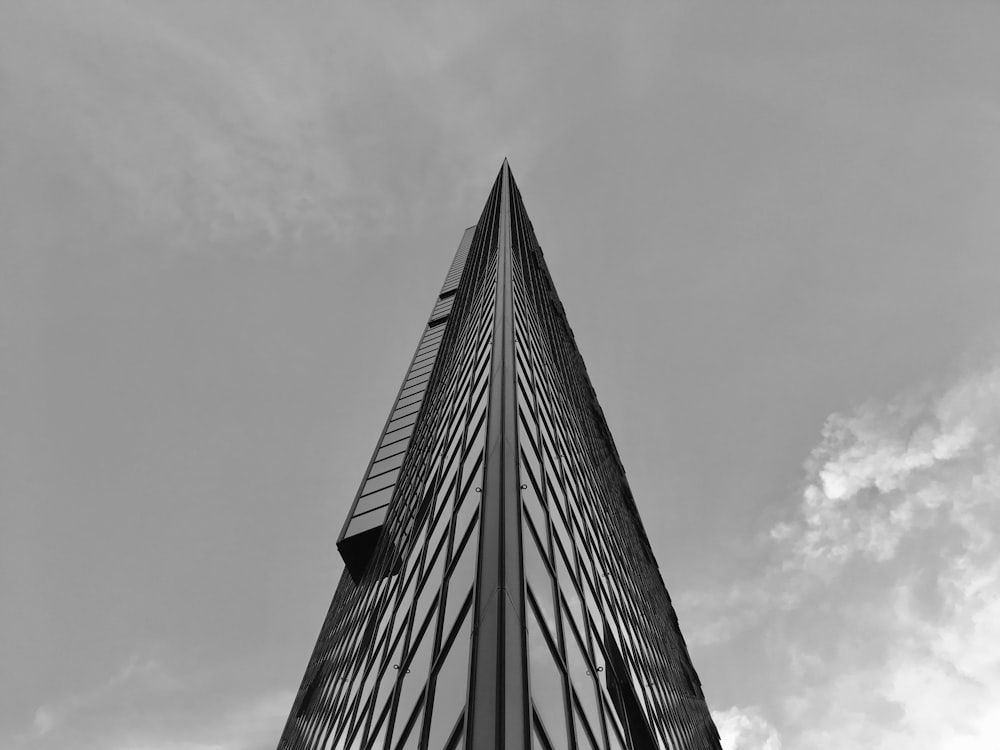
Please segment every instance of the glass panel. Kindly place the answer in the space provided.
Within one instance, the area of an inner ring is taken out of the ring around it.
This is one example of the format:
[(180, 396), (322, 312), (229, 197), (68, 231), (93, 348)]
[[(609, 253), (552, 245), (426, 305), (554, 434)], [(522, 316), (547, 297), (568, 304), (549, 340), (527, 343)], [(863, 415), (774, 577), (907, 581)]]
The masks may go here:
[(457, 474), (458, 459), (451, 462), (443, 477), (441, 487), (442, 488), (441, 492), (445, 493), (446, 495), (454, 492), (454, 484)]
[(478, 541), (478, 535), (473, 531), (462, 550), (449, 580), (444, 622), (446, 635), (450, 631), (453, 622), (473, 584), (476, 568)]
[(593, 726), (597, 727), (597, 732), (600, 732), (599, 718), (593, 717), (592, 721), (588, 723), (585, 717), (580, 713), (577, 707), (574, 711), (575, 725), (575, 733), (579, 750), (598, 750), (598, 745), (593, 734)]
[(421, 402), (423, 395), (422, 393), (402, 395), (398, 396), (396, 404), (396, 408)]
[(613, 711), (606, 702), (605, 707), (605, 715), (608, 720), (607, 722), (609, 746), (610, 750), (626, 750), (624, 735), (624, 731), (618, 721), (618, 718), (614, 710)]
[(445, 750), (464, 750), (464, 712), (459, 718), (459, 719), (445, 748)]
[(354, 516), (358, 517), (376, 508), (384, 506), (390, 502), (395, 486), (391, 486), (361, 497), (360, 497), (354, 511)]
[(469, 663), (469, 653), (472, 617), (467, 611), (458, 632), (442, 661), (438, 670), (433, 701), (433, 710), (430, 717), (430, 730), (428, 750), (438, 750), (443, 747), (453, 728), (464, 706), (467, 690)]
[(474, 427), (478, 428), (480, 424), (485, 422), (485, 414), (489, 399), (485, 394), (486, 390), (484, 378), (475, 407), (470, 423)]
[(401, 435), (385, 436), (382, 443), (382, 449), (388, 451), (385, 455), (391, 455), (398, 451), (407, 447), (409, 442), (409, 435)]
[[(559, 482), (550, 476), (547, 479), (549, 497), (553, 499), (565, 516), (566, 509), (564, 497)], [(565, 521), (560, 518), (559, 522), (561, 526), (561, 532), (567, 541), (570, 539), (568, 531), (565, 526)], [(553, 518), (554, 524), (557, 520)]]
[(405, 727), (405, 723), (413, 711), (419, 696), (427, 680), (430, 669), (430, 659), (434, 636), (434, 628), (425, 623), (412, 657), (406, 663), (399, 668), (401, 684), (396, 713), (396, 722), (393, 730), (394, 744), (398, 741)]
[(391, 445), (387, 444), (377, 452), (375, 458), (376, 462), (398, 454), (403, 455), (406, 451), (408, 445), (408, 441), (398, 442)]
[[(552, 436), (549, 428), (547, 403), (543, 393), (539, 393), (540, 397), (538, 404), (537, 415), (541, 431), (540, 448), (545, 449), (551, 454)], [(549, 455), (547, 465), (550, 467), (555, 464), (552, 460), (553, 456)]]
[(373, 463), (370, 473), (371, 477), (400, 467), (405, 457), (405, 452), (400, 452), (398, 455), (388, 457), (384, 460), (380, 460)]
[(532, 723), (532, 743), (534, 750), (552, 750), (548, 742), (543, 736), (542, 731), (540, 731), (537, 720)]
[(415, 426), (411, 424), (411, 425), (400, 428), (386, 433), (385, 439), (385, 443), (394, 442), (403, 438), (411, 435)]
[(363, 490), (364, 496), (369, 494), (393, 485), (398, 477), (399, 473), (399, 469), (394, 469), (380, 476), (369, 479), (366, 483)]
[(409, 378), (404, 384), (404, 390), (427, 383), (430, 377), (430, 372), (424, 372), (426, 373), (419, 374)]
[(471, 516), (479, 508), (481, 492), (477, 490), (481, 490), (482, 465), (475, 477), (471, 477), (469, 482), (466, 486), (467, 489), (460, 502), (461, 503), (455, 513), (455, 530), (456, 538), (460, 539), (469, 525)]
[(419, 595), (415, 609), (415, 622), (418, 624), (422, 623), (424, 617), (431, 604), (432, 601), (439, 591), (443, 572), (445, 556), (443, 552), (439, 552), (430, 569), (427, 580)]
[(564, 555), (559, 545), (555, 545), (556, 549), (555, 557), (557, 565), (557, 571), (559, 582), (559, 587), (564, 596), (564, 606), (566, 606), (566, 615), (580, 630), (585, 627), (584, 616), (580, 596), (575, 584), (569, 576)]
[(522, 484), (526, 484), (538, 494), (540, 494), (541, 486), (539, 482), (540, 476), (539, 472), (541, 467), (537, 456), (532, 449), (529, 443), (521, 442), (522, 454), (522, 463), (526, 462), (526, 465), (530, 472), (522, 472)]
[[(431, 352), (439, 351), (441, 338), (436, 332), (425, 337), (420, 346), (416, 351), (416, 356), (421, 356)], [(441, 332), (443, 334), (443, 328)]]
[(384, 648), (384, 644), (380, 642), (378, 649), (377, 647), (375, 658), (373, 659), (360, 691), (360, 695), (367, 700), (371, 694), (375, 685), (376, 680), (380, 674), (379, 669), (382, 662), (381, 658), (381, 654)]
[(598, 706), (595, 681), (593, 671), (584, 655), (583, 649), (571, 625), (565, 632), (566, 653), (571, 682), (583, 709), (584, 715), (591, 723), (591, 728), (595, 733), (600, 733), (600, 711)]
[(402, 390), (399, 395), (400, 403), (402, 403), (404, 399), (407, 399), (417, 395), (422, 395), (425, 390), (425, 383), (419, 384), (411, 384)]
[(477, 463), (480, 459), (482, 455), (482, 451), (479, 445), (480, 441), (476, 441), (471, 447), (468, 454), (463, 462), (462, 471), (463, 482), (467, 482), (469, 477), (476, 472), (478, 468)]
[(553, 636), (557, 633), (551, 574), (544, 562), (541, 552), (529, 527), (524, 526), (523, 543), (523, 561), (526, 581), (540, 608), (545, 622)]
[(490, 348), (488, 344), (480, 348), (474, 370), (474, 377), (472, 382), (475, 384), (474, 411), (484, 397), (487, 390), (486, 385), (488, 378), (490, 356), (489, 358)]
[(408, 620), (416, 586), (417, 575), (413, 574), (410, 578), (405, 587), (397, 607), (397, 612), (396, 619), (393, 625), (393, 638), (396, 638)]
[(543, 635), (532, 607), (528, 622), (529, 670), (532, 701), (550, 739), (553, 750), (563, 750), (568, 748), (567, 719), (565, 708), (563, 677), (550, 648)]
[(524, 472), (524, 463), (522, 459), (521, 465), (522, 473), (522, 484), (521, 495), (523, 499), (525, 511), (530, 518), (535, 528), (543, 539), (547, 539), (547, 515), (539, 497), (532, 482)]
[(380, 526), (384, 523), (387, 506), (387, 505), (353, 518), (344, 536), (349, 537), (367, 530)]
[(421, 349), (431, 344), (438, 344), (442, 336), (445, 329), (436, 327), (434, 328), (425, 330), (424, 335), (421, 340)]
[(595, 639), (603, 626), (602, 614), (598, 605), (597, 600), (592, 590), (589, 577), (585, 575), (583, 578), (583, 588), (586, 607), (591, 619), (592, 634)]
[(429, 362), (426, 361), (414, 364), (412, 368), (408, 374), (410, 379), (423, 374), (428, 374), (433, 368), (433, 360)]
[[(447, 506), (443, 506), (438, 513), (437, 517), (431, 530), (428, 542), (428, 549), (436, 549), (448, 527), (449, 527), (450, 519)], [(446, 556), (446, 551), (442, 553), (442, 557)]]
[(423, 712), (424, 702), (421, 698), (420, 703), (412, 718), (408, 717), (405, 718), (401, 716), (397, 717), (397, 726), (393, 733), (397, 738), (402, 734), (404, 739), (396, 741), (399, 743), (396, 746), (397, 750), (416, 750), (419, 744), (421, 727), (422, 725), (421, 716)]
[(400, 636), (390, 657), (383, 670), (373, 706), (374, 706), (375, 715), (378, 715), (388, 703), (394, 688), (398, 674), (398, 669), (399, 661), (402, 651), (402, 644), (403, 638)]
[(380, 750), (384, 747), (386, 736), (388, 723), (386, 718), (389, 711), (385, 711), (381, 716), (379, 725), (371, 732), (369, 740), (365, 743), (365, 747), (374, 750)]
[(530, 404), (522, 404), (519, 408), (522, 434), (530, 441), (530, 449), (537, 451), (537, 425), (532, 414)]
[(391, 432), (414, 423), (416, 422), (418, 414), (416, 413), (411, 413), (396, 418), (387, 423), (386, 432)]
[(432, 348), (421, 353), (415, 358), (413, 364), (417, 367), (433, 362), (436, 359), (437, 347), (432, 347)]

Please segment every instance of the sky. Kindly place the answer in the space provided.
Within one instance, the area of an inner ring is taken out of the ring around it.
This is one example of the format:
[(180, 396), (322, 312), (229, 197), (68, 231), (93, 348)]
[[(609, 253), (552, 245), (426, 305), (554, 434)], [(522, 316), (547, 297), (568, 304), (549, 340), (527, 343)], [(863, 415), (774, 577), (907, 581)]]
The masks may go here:
[(503, 157), (508, 157), (621, 455), (726, 750), (991, 749), (1000, 733), (1000, 43), (1000, 6), (988, 0), (863, 0), (518, 5), (156, 0), (0, 0), (0, 747), (16, 750), (262, 750), (274, 747), (342, 568), (334, 541), (463, 229), (476, 222)]

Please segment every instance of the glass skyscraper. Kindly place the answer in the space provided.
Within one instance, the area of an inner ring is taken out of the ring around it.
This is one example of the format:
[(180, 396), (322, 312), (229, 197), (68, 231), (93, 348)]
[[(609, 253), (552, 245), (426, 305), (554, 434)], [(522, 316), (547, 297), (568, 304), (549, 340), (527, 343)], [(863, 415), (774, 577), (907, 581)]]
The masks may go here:
[(719, 748), (719, 740), (611, 436), (506, 160), (476, 226), (465, 231), (337, 543), (346, 565), (279, 743), (280, 750), (368, 748), (441, 750), (683, 748)]

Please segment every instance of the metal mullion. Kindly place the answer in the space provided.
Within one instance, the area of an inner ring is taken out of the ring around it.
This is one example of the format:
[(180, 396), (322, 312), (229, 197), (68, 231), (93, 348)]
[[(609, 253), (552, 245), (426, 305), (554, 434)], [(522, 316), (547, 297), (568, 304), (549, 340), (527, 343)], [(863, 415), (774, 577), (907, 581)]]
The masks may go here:
[(511, 178), (505, 161), (498, 178), (500, 205), (496, 228), (496, 289), (494, 303), (493, 338), (487, 411), (484, 486), (480, 503), (481, 523), (484, 529), (496, 529), (496, 533), (480, 533), (478, 575), (474, 615), (472, 671), (466, 746), (478, 750), (509, 748), (516, 750), (530, 745), (527, 700), (527, 675), (520, 531), (520, 499), (518, 489), (517, 435), (513, 353), (510, 211)]

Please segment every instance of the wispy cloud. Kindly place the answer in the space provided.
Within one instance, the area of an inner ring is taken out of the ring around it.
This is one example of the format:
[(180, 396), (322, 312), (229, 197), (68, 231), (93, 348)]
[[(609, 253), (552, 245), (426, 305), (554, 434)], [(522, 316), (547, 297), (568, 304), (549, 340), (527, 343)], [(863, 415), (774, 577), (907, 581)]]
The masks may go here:
[[(785, 739), (802, 748), (852, 747), (933, 749), (987, 747), (1000, 730), (1000, 529), (1000, 364), (992, 361), (937, 384), (926, 384), (885, 402), (872, 401), (826, 419), (820, 443), (808, 457), (799, 505), (794, 515), (770, 528), (763, 545), (772, 561), (757, 579), (743, 581), (728, 590), (682, 596), (680, 607), (691, 611), (688, 630), (691, 640), (725, 650), (727, 640), (751, 626), (767, 644), (770, 678), (785, 681), (784, 699), (766, 707)], [(759, 710), (734, 708), (718, 715), (728, 728), (754, 725), (748, 716), (767, 721)]]
[(73, 692), (57, 696), (36, 708), (30, 728), (12, 738), (16, 745), (27, 747), (49, 747), (51, 742), (59, 743), (64, 730), (71, 734), (79, 721), (86, 722), (89, 715), (95, 712), (100, 713), (108, 707), (121, 703), (125, 697), (139, 693), (152, 694), (162, 694), (177, 688), (179, 684), (175, 677), (169, 674), (157, 657), (147, 653), (135, 653), (106, 679)]
[[(295, 695), (288, 690), (275, 690), (246, 694), (246, 690), (235, 690), (227, 708), (218, 713), (205, 713), (182, 708), (184, 703), (197, 698), (205, 684), (205, 675), (193, 673), (185, 677), (167, 668), (160, 659), (149, 654), (136, 653), (104, 680), (76, 692), (60, 696), (38, 707), (28, 728), (7, 740), (18, 750), (261, 750), (274, 747)], [(178, 718), (178, 705), (183, 712), (183, 718)], [(213, 684), (213, 693), (220, 688)]]
[(277, 742), (293, 699), (293, 694), (285, 691), (275, 691), (260, 696), (234, 708), (230, 711), (201, 727), (180, 729), (166, 732), (128, 732), (125, 738), (116, 744), (109, 745), (110, 750), (272, 750)]
[[(5, 140), (21, 144), (5, 170), (0, 195), (23, 208), (25, 228), (39, 224), (38, 209), (64, 208), (59, 226), (72, 236), (85, 226), (106, 241), (117, 234), (170, 239), (176, 245), (194, 249), (237, 243), (255, 248), (293, 247), (304, 236), (345, 243), (363, 230), (369, 237), (396, 223), (403, 201), (393, 200), (401, 180), (414, 179), (414, 166), (427, 158), (427, 134), (448, 133), (452, 152), (464, 152), (475, 108), (440, 107), (435, 82), (465, 49), (452, 38), (467, 32), (471, 44), (487, 21), (457, 12), (445, 29), (433, 16), (392, 14), (367, 5), (325, 10), (224, 2), (215, 5), (99, 0), (83, 8), (68, 1), (0, 9), (3, 63), (18, 74), (9, 78), (8, 99), (14, 103), (0, 121)], [(356, 28), (378, 29), (386, 44), (374, 48)], [(400, 139), (399, 121), (407, 121), (406, 138)]]
[[(79, 219), (107, 234), (115, 232), (172, 233), (174, 242), (193, 247), (254, 238), (257, 246), (294, 239), (294, 231), (323, 230), (337, 237), (350, 232), (349, 214), (337, 216), (329, 210), (343, 200), (349, 177), (336, 141), (325, 137), (318, 126), (326, 98), (304, 96), (296, 81), (316, 75), (277, 24), (270, 32), (260, 17), (246, 16), (238, 32), (223, 35), (199, 33), (199, 25), (209, 20), (156, 4), (103, 0), (84, 9), (66, 3), (9, 12), (5, 54), (15, 70), (35, 72), (11, 79), (17, 106), (2, 125), (8, 137), (21, 142), (24, 159), (15, 161), (11, 187), (30, 188), (29, 198), (42, 194), (88, 208)], [(278, 49), (284, 65), (256, 58), (242, 41), (253, 34), (270, 36), (268, 47)]]

